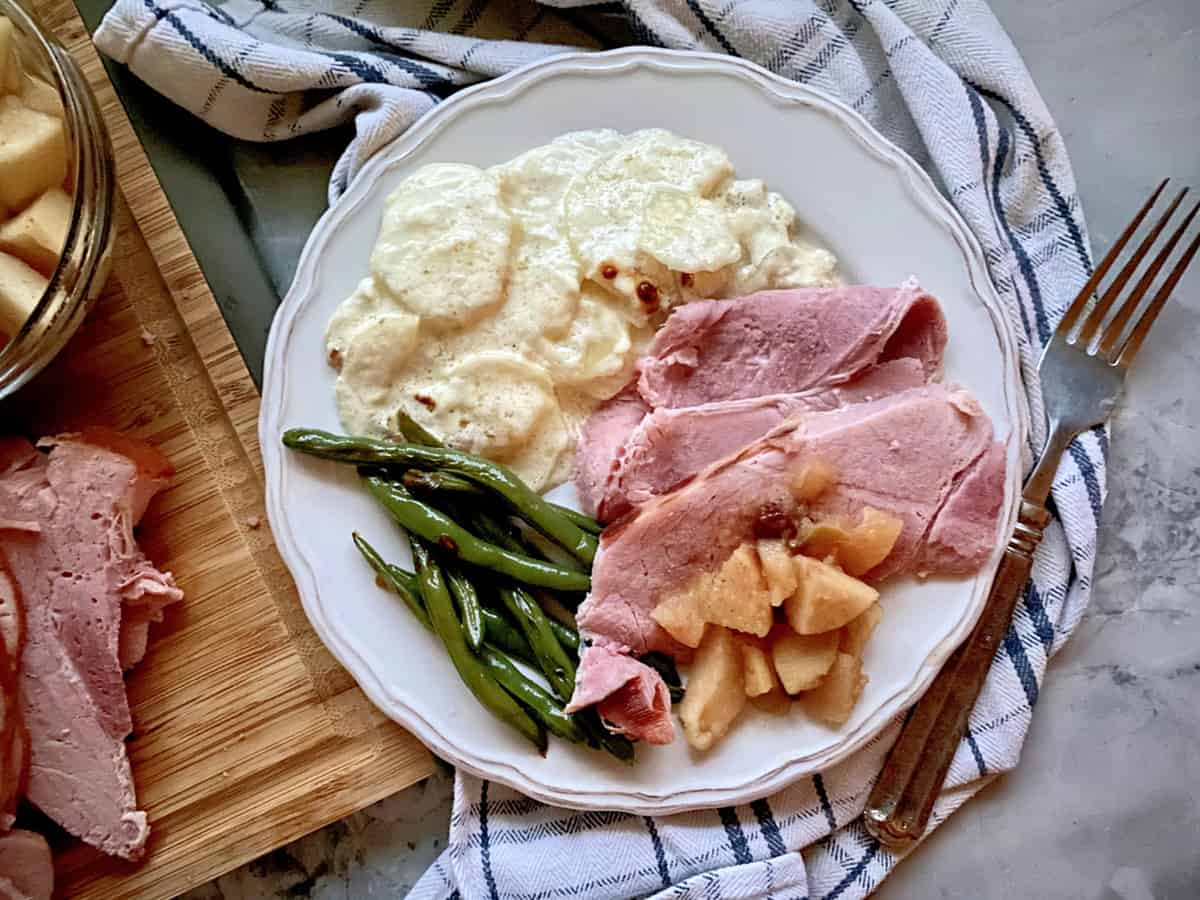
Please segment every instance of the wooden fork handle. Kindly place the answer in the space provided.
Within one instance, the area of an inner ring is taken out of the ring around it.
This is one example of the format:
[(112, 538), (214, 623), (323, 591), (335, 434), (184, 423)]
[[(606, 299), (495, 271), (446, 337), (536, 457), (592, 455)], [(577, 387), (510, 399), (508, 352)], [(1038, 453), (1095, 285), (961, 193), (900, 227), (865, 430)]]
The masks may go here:
[(866, 830), (892, 850), (908, 850), (923, 836), (934, 803), (967, 726), (969, 715), (981, 690), (997, 649), (1007, 631), (1015, 605), (1028, 579), (1034, 551), (1040, 541), (1049, 515), (1039, 503), (1023, 501), (1015, 531), (998, 568), (982, 616), (966, 642), (953, 653), (922, 699), (915, 705), (881, 772), (863, 813)]

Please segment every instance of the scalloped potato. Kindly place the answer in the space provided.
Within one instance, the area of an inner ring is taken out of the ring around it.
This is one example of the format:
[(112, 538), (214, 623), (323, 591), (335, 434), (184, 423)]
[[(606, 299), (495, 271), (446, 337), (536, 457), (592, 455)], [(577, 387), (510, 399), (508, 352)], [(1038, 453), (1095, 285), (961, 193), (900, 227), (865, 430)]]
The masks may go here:
[[(400, 409), (448, 443), (506, 463), (537, 490), (549, 489), (569, 476), (573, 446), (590, 412), (624, 386), (654, 331), (673, 305), (693, 299), (762, 289), (834, 285), (835, 257), (796, 238), (793, 208), (757, 180), (736, 180), (732, 163), (721, 149), (653, 128), (624, 135), (608, 129), (570, 133), (491, 168), (451, 163), (430, 164), (411, 172), (389, 195), (367, 275), (330, 319), (325, 346), (328, 361), (338, 372), (336, 395), (341, 423), (352, 432), (381, 436), (392, 433)], [(418, 339), (400, 341), (388, 360), (386, 342), (370, 332), (397, 325), (396, 317), (415, 316)], [(515, 380), (513, 358), (541, 374)], [(475, 392), (453, 386), (470, 382)]]

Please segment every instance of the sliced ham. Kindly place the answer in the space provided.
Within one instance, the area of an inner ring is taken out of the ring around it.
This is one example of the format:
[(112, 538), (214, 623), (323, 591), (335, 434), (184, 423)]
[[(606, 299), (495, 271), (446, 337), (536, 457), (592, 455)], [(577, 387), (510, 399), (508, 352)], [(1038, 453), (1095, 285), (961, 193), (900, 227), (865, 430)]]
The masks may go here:
[[(947, 329), (938, 302), (913, 283), (894, 289), (855, 287), (764, 292), (736, 300), (698, 301), (677, 309), (654, 339), (646, 356), (639, 360), (634, 382), (595, 412), (583, 431), (576, 459), (575, 484), (584, 508), (602, 521), (613, 521), (649, 495), (658, 493), (759, 436), (795, 411), (829, 408), (923, 384), (939, 375)], [(669, 456), (681, 450), (684, 457), (659, 470), (654, 458), (662, 451)], [(705, 430), (692, 432), (692, 419)]]
[(0, 835), (0, 900), (51, 900), (53, 889), (53, 869), (50, 849), (43, 837), (27, 830), (15, 829)]
[(871, 400), (924, 384), (926, 377), (919, 361), (911, 357), (878, 364), (846, 384), (816, 389), (805, 393), (787, 394), (708, 403), (699, 406), (657, 409), (645, 415), (626, 440), (614, 475), (609, 480), (598, 510), (606, 521), (612, 521), (636, 506), (683, 483), (707, 466), (741, 449), (797, 414), (835, 409), (854, 403)]
[(668, 686), (653, 669), (627, 655), (617, 652), (605, 644), (599, 644), (583, 655), (576, 679), (576, 690), (566, 711), (571, 712), (596, 704), (598, 712), (612, 730), (654, 744), (669, 744), (674, 739), (674, 728), (670, 715), (671, 704)]
[(19, 664), (24, 642), (24, 620), (17, 583), (0, 556), (0, 832), (8, 830), (14, 823), (17, 806), (24, 789), (27, 764), (28, 741), (20, 710)]
[[(617, 496), (612, 486), (623, 464), (624, 446), (628, 438), (651, 409), (637, 391), (636, 380), (614, 397), (599, 406), (587, 420), (578, 443), (573, 480), (584, 508), (589, 514), (599, 516), (608, 496)], [(608, 521), (615, 517), (606, 513), (601, 520)]]
[[(612, 684), (607, 656), (679, 650), (650, 614), (671, 591), (718, 566), (740, 544), (753, 538), (757, 520), (765, 509), (795, 514), (855, 516), (867, 505), (900, 517), (904, 526), (893, 550), (867, 577), (873, 580), (904, 572), (962, 574), (980, 567), (994, 543), (1004, 479), (1004, 454), (994, 445), (991, 422), (967, 393), (936, 383), (878, 399), (821, 412), (802, 413), (708, 469), (676, 490), (651, 499), (604, 532), (593, 568), (592, 590), (577, 614), (582, 635), (594, 645), (585, 649), (582, 667), (598, 670), (586, 684)], [(792, 495), (790, 487), (793, 476), (815, 458), (827, 463), (836, 474), (836, 485), (802, 510)], [(583, 696), (596, 702), (595, 690), (572, 699), (578, 707)], [(607, 654), (593, 663), (587, 658), (599, 648)]]
[(638, 362), (640, 396), (653, 408), (694, 406), (716, 400), (730, 400), (781, 393), (794, 393), (848, 382), (877, 362), (906, 357), (919, 359), (929, 378), (939, 373), (947, 328), (936, 300), (913, 283), (894, 290), (862, 286), (765, 292), (738, 299), (693, 302), (677, 309), (655, 337), (646, 356)]
[(132, 730), (121, 665), (145, 651), (139, 630), (121, 634), (126, 607), (137, 609), (139, 622), (148, 623), (164, 605), (182, 597), (169, 574), (155, 570), (137, 546), (131, 531), (153, 494), (162, 487), (170, 473), (170, 463), (154, 449), (107, 431), (93, 431), (44, 441), (48, 455), (9, 440), (0, 445), (0, 519), (38, 522), (39, 532), (0, 532), (0, 546), (20, 586), (25, 603), (27, 633), (21, 668), (21, 706), (31, 740), (27, 798), (67, 830), (107, 853), (134, 860), (142, 854), (148, 831), (145, 814), (138, 810), (124, 742)]

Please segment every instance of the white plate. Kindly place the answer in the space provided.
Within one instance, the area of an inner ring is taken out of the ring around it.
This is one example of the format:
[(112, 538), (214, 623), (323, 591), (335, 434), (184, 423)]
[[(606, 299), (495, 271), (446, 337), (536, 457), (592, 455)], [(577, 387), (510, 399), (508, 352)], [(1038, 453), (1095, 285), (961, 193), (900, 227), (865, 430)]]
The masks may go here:
[(403, 537), (344, 467), (283, 451), (278, 437), (286, 427), (307, 426), (340, 431), (333, 396), (334, 374), (323, 358), (323, 332), (331, 314), (366, 271), (386, 196), (410, 170), (434, 161), (492, 165), (571, 130), (609, 127), (623, 131), (656, 126), (726, 149), (740, 177), (759, 177), (790, 201), (816, 240), (837, 254), (845, 281), (894, 286), (913, 273), (941, 301), (950, 328), (945, 373), (977, 396), (1008, 446), (1005, 537), (1011, 530), (1019, 481), (1019, 455), (1026, 430), (1016, 357), (977, 242), (921, 169), (847, 107), (817, 92), (730, 57), (637, 48), (557, 57), (460, 93), (442, 104), (368, 163), (342, 199), (322, 218), (305, 247), (292, 288), (275, 318), (268, 346), (260, 434), (266, 472), (268, 509), (276, 541), (296, 580), (307, 615), (324, 642), (377, 706), (453, 764), (546, 801), (571, 807), (664, 813), (750, 801), (848, 756), (916, 700), (977, 619), (1001, 548), (976, 580), (889, 583), (884, 591), (885, 616), (865, 655), (870, 682), (847, 725), (835, 731), (807, 721), (799, 711), (778, 719), (749, 710), (727, 738), (708, 754), (692, 754), (681, 738), (667, 748), (640, 747), (633, 768), (553, 739), (546, 759), (484, 711), (462, 685), (442, 649), (395, 597), (379, 589), (349, 541), (357, 528), (391, 560), (409, 559)]

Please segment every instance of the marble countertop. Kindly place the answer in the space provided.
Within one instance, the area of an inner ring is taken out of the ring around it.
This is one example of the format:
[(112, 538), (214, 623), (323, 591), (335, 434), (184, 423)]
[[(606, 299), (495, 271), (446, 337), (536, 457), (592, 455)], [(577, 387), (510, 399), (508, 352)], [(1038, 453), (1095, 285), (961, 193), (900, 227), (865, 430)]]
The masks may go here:
[[(1074, 637), (1052, 663), (1019, 769), (983, 791), (894, 873), (875, 895), (882, 898), (932, 897), (1160, 900), (1200, 897), (1200, 622), (1196, 607), (1200, 573), (1200, 401), (1200, 269), (1184, 280), (1144, 350), (1113, 425), (1111, 471), (1093, 603)], [(1094, 247), (1103, 252), (1156, 181), (1167, 174), (1200, 189), (1200, 5), (1199, 0), (991, 0), (1030, 67), (1070, 149)], [(445, 844), (452, 777), (445, 772), (189, 893), (190, 900), (238, 900), (265, 897), (363, 898), (403, 896)]]

